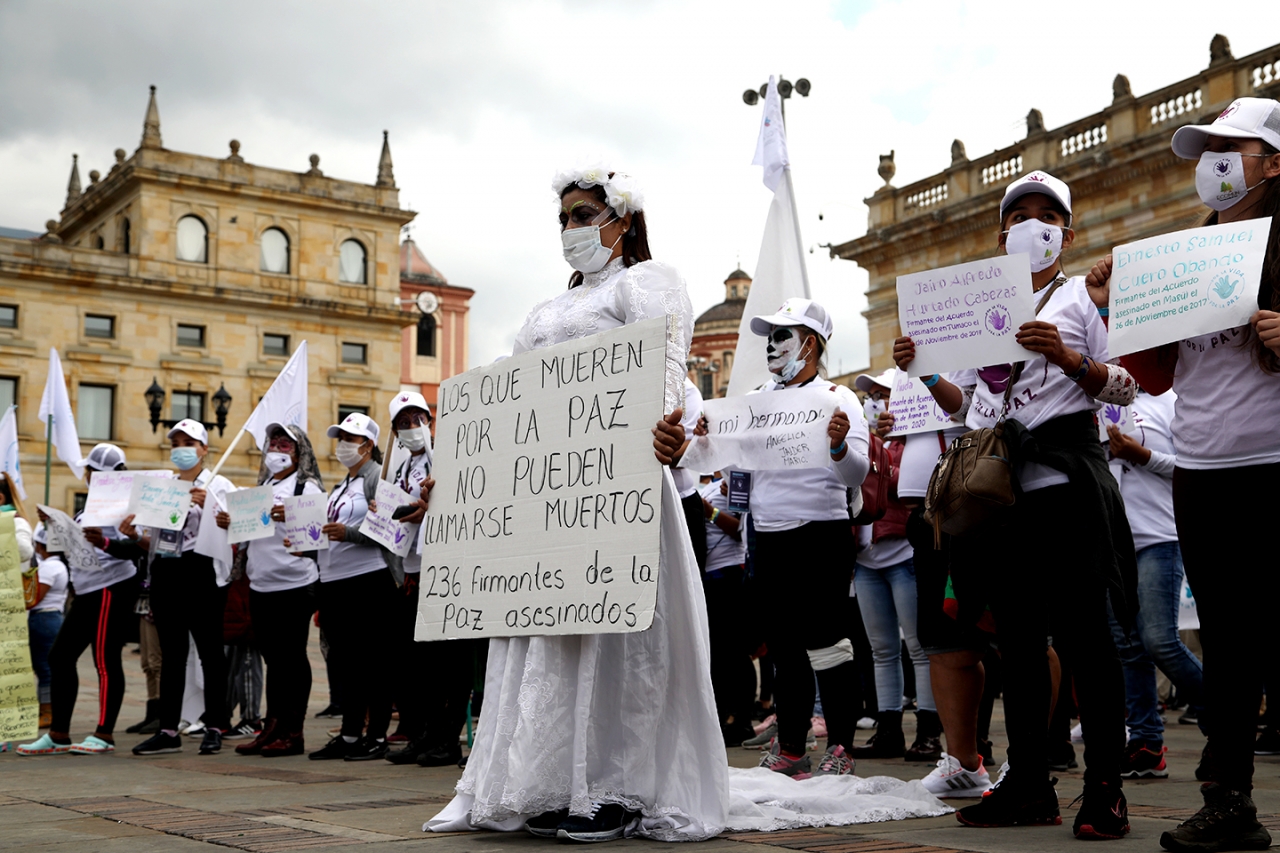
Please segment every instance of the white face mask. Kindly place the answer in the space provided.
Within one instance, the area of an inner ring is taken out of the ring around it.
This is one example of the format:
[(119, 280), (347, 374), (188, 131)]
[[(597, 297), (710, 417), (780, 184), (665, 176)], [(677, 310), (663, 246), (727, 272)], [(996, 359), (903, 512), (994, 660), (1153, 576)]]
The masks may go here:
[(1031, 272), (1040, 272), (1052, 266), (1057, 260), (1062, 250), (1063, 232), (1062, 227), (1037, 220), (1026, 220), (1012, 226), (1006, 233), (1006, 250), (1009, 255), (1024, 253), (1029, 254)]
[(335, 454), (339, 462), (345, 467), (350, 468), (362, 459), (361, 442), (339, 441), (335, 450)]
[(289, 453), (281, 452), (270, 452), (265, 455), (264, 463), (267, 470), (273, 474), (279, 474), (293, 466), (293, 458)]
[(1266, 155), (1235, 152), (1217, 153), (1206, 151), (1201, 154), (1196, 170), (1196, 186), (1199, 197), (1205, 205), (1216, 211), (1223, 211), (1233, 206), (1251, 190), (1262, 184), (1266, 179), (1251, 187), (1246, 186), (1243, 162), (1243, 156), (1261, 157)]
[(397, 436), (399, 443), (410, 452), (415, 454), (425, 449), (427, 442), (424, 428), (420, 427), (416, 427), (412, 429), (400, 430)]
[(867, 397), (864, 403), (864, 414), (869, 424), (874, 428), (880, 414), (888, 409), (885, 401)]
[(604, 247), (600, 240), (600, 226), (591, 225), (565, 230), (561, 233), (564, 258), (572, 268), (583, 273), (594, 273), (603, 268), (610, 260), (613, 250), (621, 239), (621, 234), (613, 246)]
[(766, 349), (769, 370), (784, 383), (789, 382), (797, 376), (805, 366), (807, 360), (800, 352), (802, 345), (801, 340), (792, 329), (783, 327), (775, 330), (770, 334)]

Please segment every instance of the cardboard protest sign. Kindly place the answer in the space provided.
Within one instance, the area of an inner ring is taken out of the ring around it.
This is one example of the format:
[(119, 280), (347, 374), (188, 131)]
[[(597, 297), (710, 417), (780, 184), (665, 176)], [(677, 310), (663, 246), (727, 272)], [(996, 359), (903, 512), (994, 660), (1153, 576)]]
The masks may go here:
[(921, 432), (942, 430), (960, 425), (941, 408), (925, 386), (902, 370), (895, 370), (887, 411), (894, 416), (894, 426), (890, 436), (900, 436)]
[(827, 434), (828, 424), (839, 402), (831, 390), (804, 387), (735, 397), (704, 400), (704, 413), (709, 434), (692, 439), (678, 467), (708, 474), (727, 467), (753, 471), (798, 468), (830, 467), (830, 441)]
[(1108, 354), (1112, 358), (1192, 337), (1245, 325), (1257, 309), (1257, 297), (1272, 218), (1268, 217), (1180, 231), (1115, 247), (1110, 284)]
[(271, 513), (274, 503), (274, 496), (270, 484), (256, 487), (229, 491), (224, 498), (230, 519), (230, 524), (226, 531), (228, 542), (234, 544), (273, 537), (275, 532), (275, 526)]
[(305, 494), (297, 496), (286, 496), (282, 502), (285, 513), (285, 522), (281, 525), (282, 537), (288, 541), (290, 550), (295, 553), (309, 551), (328, 550), (329, 540), (322, 532), (322, 528), (328, 522), (326, 513), (328, 496), (324, 494)]
[(128, 513), (135, 515), (133, 524), (165, 530), (178, 530), (183, 527), (191, 501), (190, 491), (194, 487), (191, 482), (174, 479), (165, 479), (150, 477), (137, 477), (132, 482)]
[(367, 513), (359, 532), (369, 537), (400, 557), (404, 557), (412, 547), (414, 531), (409, 526), (391, 517), (395, 510), (414, 501), (411, 495), (394, 485), (379, 479), (376, 496), (377, 513)]
[(0, 517), (0, 742), (33, 738), (38, 735), (39, 707), (31, 661), (27, 617), (13, 513), (2, 513)]
[(132, 484), (135, 477), (148, 476), (168, 479), (172, 477), (172, 472), (165, 470), (143, 471), (94, 471), (80, 522), (85, 527), (116, 527), (129, 513), (129, 502), (132, 492)]
[(917, 352), (907, 371), (912, 378), (951, 371), (1019, 361), (1028, 357), (1028, 351), (1015, 342), (1015, 334), (1021, 325), (1034, 319), (1035, 313), (1028, 255), (1014, 254), (902, 276), (897, 278), (898, 314), (902, 333), (912, 338)]
[(651, 430), (663, 413), (667, 319), (661, 317), (520, 355), (448, 379), (440, 386), (431, 506), (420, 527), (419, 551), (423, 554), (416, 640), (643, 631), (652, 623), (658, 579), (663, 469), (654, 459)]
[(88, 572), (100, 570), (101, 566), (98, 556), (98, 549), (89, 544), (80, 525), (68, 515), (60, 510), (39, 504), (37, 508), (47, 516), (46, 528), (50, 550), (63, 551), (67, 565), (75, 570)]

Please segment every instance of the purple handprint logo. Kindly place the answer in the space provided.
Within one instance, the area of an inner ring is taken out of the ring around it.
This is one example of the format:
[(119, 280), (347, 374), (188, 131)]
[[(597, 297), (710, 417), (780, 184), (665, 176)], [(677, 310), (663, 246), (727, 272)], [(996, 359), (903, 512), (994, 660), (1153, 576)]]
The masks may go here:
[(984, 367), (979, 370), (978, 374), (993, 395), (1003, 394), (1011, 377), (1012, 369), (1011, 363)]
[(998, 304), (988, 309), (985, 315), (985, 324), (989, 333), (998, 336), (1002, 336), (1008, 333), (1012, 327), (1010, 314), (1005, 306)]
[(395, 531), (394, 537), (394, 541), (397, 547), (403, 542), (407, 535), (402, 526)]
[(1108, 404), (1104, 409), (1104, 415), (1111, 424), (1118, 425), (1122, 422), (1123, 416), (1123, 408), (1114, 404)]
[(307, 526), (306, 531), (307, 536), (314, 542), (319, 542), (321, 538), (322, 532), (320, 526), (313, 522)]

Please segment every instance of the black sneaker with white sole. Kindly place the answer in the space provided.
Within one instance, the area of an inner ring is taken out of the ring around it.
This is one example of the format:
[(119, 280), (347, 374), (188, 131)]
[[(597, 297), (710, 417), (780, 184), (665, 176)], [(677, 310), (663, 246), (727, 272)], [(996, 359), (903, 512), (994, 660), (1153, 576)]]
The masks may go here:
[(557, 837), (562, 840), (591, 843), (616, 840), (623, 837), (627, 826), (636, 815), (620, 805), (592, 803), (592, 816), (570, 816), (561, 822), (557, 830)]
[(556, 838), (560, 826), (569, 816), (568, 808), (557, 811), (546, 812), (527, 821), (525, 828), (532, 836), (543, 838)]
[(132, 748), (133, 754), (142, 756), (182, 752), (182, 740), (176, 735), (170, 735), (163, 732), (159, 732)]
[(390, 748), (385, 739), (377, 740), (364, 735), (356, 743), (351, 745), (345, 758), (346, 761), (366, 761), (384, 759), (387, 755)]

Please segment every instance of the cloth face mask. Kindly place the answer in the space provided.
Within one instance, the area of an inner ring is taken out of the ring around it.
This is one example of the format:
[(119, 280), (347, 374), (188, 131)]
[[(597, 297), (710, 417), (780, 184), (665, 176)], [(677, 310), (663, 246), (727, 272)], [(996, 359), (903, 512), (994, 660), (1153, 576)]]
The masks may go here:
[(621, 239), (621, 234), (612, 246), (604, 247), (600, 239), (600, 228), (597, 224), (564, 230), (561, 234), (564, 258), (572, 268), (583, 273), (594, 273), (603, 268), (611, 258), (613, 250)]
[(199, 458), (195, 448), (189, 447), (176, 447), (171, 450), (170, 458), (172, 463), (182, 471), (186, 471), (191, 469), (199, 463)]
[(1006, 233), (1006, 250), (1009, 255), (1023, 253), (1029, 254), (1031, 272), (1040, 272), (1054, 264), (1062, 251), (1063, 232), (1061, 227), (1036, 220), (1026, 220), (1012, 226)]
[(882, 400), (878, 400), (868, 397), (864, 402), (864, 414), (869, 424), (874, 428), (879, 416), (879, 414), (887, 410), (887, 404)]
[(294, 464), (290, 453), (278, 452), (269, 452), (266, 456), (264, 462), (267, 469), (273, 474), (278, 474), (286, 470)]
[(361, 459), (361, 443), (357, 442), (339, 441), (335, 450), (335, 454), (339, 462), (345, 467), (349, 468)]
[(423, 427), (416, 427), (412, 429), (400, 430), (398, 433), (398, 440), (400, 444), (412, 453), (416, 453), (426, 448), (426, 439)]
[(1196, 187), (1199, 197), (1205, 205), (1216, 211), (1223, 211), (1233, 206), (1250, 191), (1260, 185), (1265, 179), (1252, 187), (1246, 186), (1243, 164), (1243, 156), (1261, 157), (1266, 155), (1235, 152), (1217, 153), (1206, 151), (1201, 154), (1196, 170)]
[(805, 367), (805, 359), (798, 354), (801, 347), (800, 339), (790, 329), (785, 327), (774, 330), (769, 337), (766, 352), (768, 366), (771, 373), (780, 378), (783, 383), (790, 382)]

